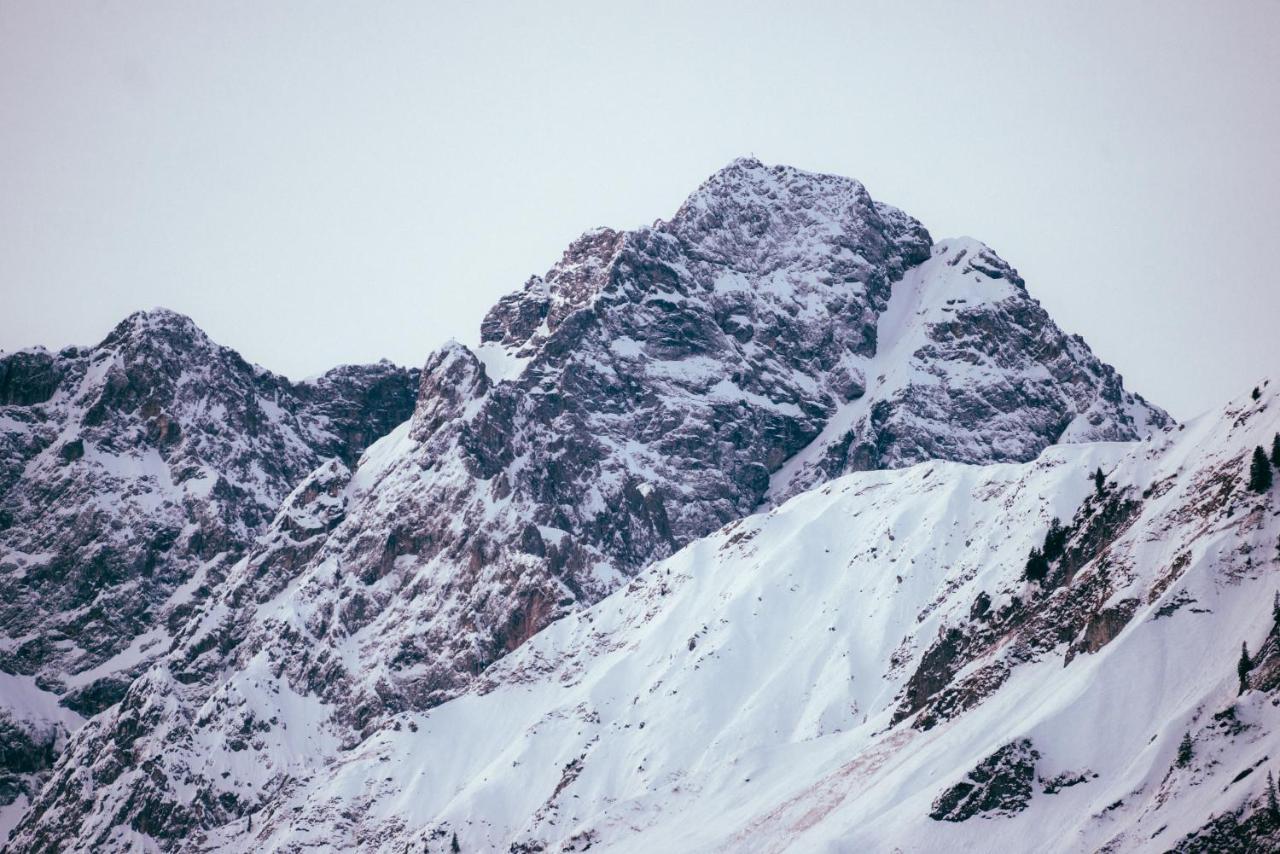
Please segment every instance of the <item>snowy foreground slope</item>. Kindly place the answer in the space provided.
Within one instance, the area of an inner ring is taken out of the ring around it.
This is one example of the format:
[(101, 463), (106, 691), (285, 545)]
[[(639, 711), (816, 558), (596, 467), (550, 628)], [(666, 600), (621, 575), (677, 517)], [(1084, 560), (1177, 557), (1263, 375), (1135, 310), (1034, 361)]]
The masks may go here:
[[(478, 688), (429, 712), (399, 714), (374, 737), (319, 769), (271, 811), (191, 842), (192, 848), (444, 850), (455, 832), (464, 851), (606, 850), (1163, 851), (1218, 816), (1229, 817), (1218, 841), (1243, 833), (1230, 817), (1262, 810), (1266, 771), (1280, 766), (1280, 724), (1272, 657), (1259, 662), (1252, 677), (1265, 688), (1237, 696), (1236, 663), (1241, 643), (1276, 654), (1271, 597), (1280, 589), (1280, 509), (1274, 491), (1260, 497), (1242, 489), (1249, 452), (1280, 430), (1280, 399), (1271, 391), (1142, 442), (1049, 447), (1035, 462), (978, 467), (932, 461), (901, 471), (851, 474), (692, 544), (594, 607), (558, 622), (488, 671)], [(1009, 674), (976, 693), (968, 710), (937, 715), (931, 727), (900, 713), (910, 680), (947, 633), (977, 634), (1004, 619), (1008, 625), (961, 661), (935, 695), (1010, 656)], [(236, 676), (246, 714), (299, 722), (286, 733), (265, 735), (281, 763), (310, 749), (307, 722), (325, 717), (324, 705), (285, 693), (253, 692), (272, 675), (252, 667)], [(1071, 523), (1062, 561), (1078, 561), (1069, 580), (1033, 585), (1021, 578), (1026, 557), (1055, 516)], [(1010, 743), (985, 809), (976, 795), (959, 821), (930, 819), (945, 792)], [(1035, 637), (1037, 612), (1045, 610), (1063, 632), (1047, 644)], [(1118, 502), (1134, 504), (1115, 527), (1090, 524)], [(1177, 768), (1178, 742), (1190, 732), (1195, 757)], [(1100, 495), (1089, 478), (1099, 466), (1108, 478)]]

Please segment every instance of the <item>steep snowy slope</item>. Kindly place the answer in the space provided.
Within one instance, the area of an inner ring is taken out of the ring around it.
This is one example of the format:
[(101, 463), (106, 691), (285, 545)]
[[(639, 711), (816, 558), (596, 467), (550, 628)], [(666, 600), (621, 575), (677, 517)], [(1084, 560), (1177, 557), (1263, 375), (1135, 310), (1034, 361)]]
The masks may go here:
[(96, 347), (49, 352), (36, 349), (0, 356), (0, 685), (0, 805), (9, 805), (35, 785), (29, 775), (48, 767), (69, 727), (120, 699), (132, 678), (169, 647), (172, 632), (226, 573), (301, 478), (330, 456), (353, 463), (367, 444), (409, 416), (416, 393), (417, 373), (385, 364), (336, 368), (313, 382), (295, 384), (245, 362), (239, 355), (214, 343), (187, 318), (163, 309), (131, 315)]
[[(452, 343), (427, 360), (413, 419), (370, 448), (352, 476), (342, 468), (316, 474), (324, 483), (295, 494), (267, 535), (177, 631), (172, 651), (134, 683), (121, 706), (88, 726), (27, 825), (26, 840), (106, 840), (138, 833), (171, 848), (196, 833), (276, 809), (293, 787), (406, 711), (423, 711), (462, 693), (488, 668), (556, 619), (598, 601), (654, 561), (781, 496), (849, 470), (903, 466), (936, 456), (971, 462), (1028, 460), (1057, 439), (1133, 439), (1169, 419), (1123, 388), (1119, 375), (1054, 325), (1008, 265), (974, 240), (934, 245), (919, 222), (873, 199), (857, 181), (741, 160), (708, 179), (669, 221), (631, 232), (592, 231), (574, 243), (551, 271), (500, 302), (485, 319), (478, 353)], [(278, 696), (291, 698), (289, 712), (262, 717), (254, 709)], [(324, 495), (324, 525), (297, 521)], [(292, 747), (277, 755), (270, 745), (286, 735)]]
[[(1280, 841), (1280, 820), (1267, 817), (1264, 796), (1268, 770), (1280, 767), (1280, 662), (1272, 597), (1280, 588), (1277, 490), (1259, 496), (1243, 489), (1249, 453), (1280, 430), (1280, 398), (1271, 390), (1147, 442), (1052, 447), (1031, 463), (977, 467), (933, 461), (903, 471), (855, 473), (728, 527), (649, 569), (599, 605), (562, 620), (490, 669), (472, 691), (428, 712), (396, 714), (355, 749), (310, 764), (307, 754), (324, 746), (325, 703), (287, 690), (264, 655), (250, 661), (199, 714), (230, 704), (242, 720), (289, 720), (290, 728), (249, 728), (262, 758), (302, 775), (289, 796), (185, 847), (278, 850), (333, 849), (445, 851), (455, 832), (463, 850), (760, 851), (1164, 851), (1211, 822), (1217, 844), (1259, 851)], [(936, 651), (948, 637), (954, 653), (928, 698), (967, 691), (965, 704), (901, 715), (922, 672), (940, 673)], [(1065, 543), (1042, 584), (1023, 579), (1028, 551), (1039, 545), (1053, 516), (1066, 521)], [(223, 767), (264, 783), (271, 769), (246, 770), (223, 734), (202, 734), (204, 773)], [(1237, 660), (1242, 641), (1255, 653), (1251, 690), (1238, 697)], [(85, 826), (105, 833), (121, 805), (103, 799)], [(1177, 756), (1185, 732), (1194, 746), (1184, 763)], [(1100, 491), (1090, 477), (1098, 467), (1107, 475)], [(90, 763), (62, 773), (93, 775)]]

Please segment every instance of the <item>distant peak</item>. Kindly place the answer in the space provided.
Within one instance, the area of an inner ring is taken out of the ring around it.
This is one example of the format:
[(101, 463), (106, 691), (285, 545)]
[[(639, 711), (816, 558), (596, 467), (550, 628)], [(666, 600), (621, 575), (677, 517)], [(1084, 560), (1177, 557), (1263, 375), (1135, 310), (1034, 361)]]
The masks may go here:
[(771, 210), (782, 208), (819, 208), (831, 213), (857, 205), (868, 207), (873, 203), (863, 184), (855, 179), (837, 175), (805, 171), (788, 165), (768, 165), (754, 157), (739, 157), (711, 175), (688, 197), (672, 221), (691, 218), (710, 211), (752, 208)]
[[(932, 240), (921, 224), (897, 209), (874, 200), (862, 183), (850, 177), (806, 171), (787, 165), (767, 165), (752, 156), (735, 159), (701, 184), (685, 201), (667, 225), (678, 238), (701, 247), (704, 256), (721, 258), (725, 263), (763, 270), (807, 256), (817, 265), (841, 251), (843, 245), (867, 245), (883, 239), (901, 248), (904, 262), (915, 263), (926, 258)], [(900, 261), (892, 261), (891, 266), (899, 270)]]
[(137, 342), (158, 336), (175, 339), (188, 344), (202, 344), (209, 343), (208, 337), (190, 317), (167, 308), (159, 307), (153, 309), (136, 311), (122, 320), (102, 342), (100, 346), (109, 346), (130, 342)]
[(140, 310), (131, 314), (118, 324), (117, 329), (124, 328), (134, 329), (149, 328), (180, 327), (189, 327), (198, 328), (191, 318), (183, 314), (164, 307), (157, 307), (147, 310)]
[(988, 245), (979, 239), (965, 235), (956, 237), (943, 238), (936, 241), (933, 251), (935, 255), (951, 253), (960, 251), (971, 252), (993, 251)]
[(732, 170), (741, 170), (748, 171), (768, 168), (763, 162), (753, 155), (736, 157), (719, 171), (724, 172)]
[(955, 267), (965, 273), (977, 273), (992, 279), (1004, 279), (1019, 288), (1026, 290), (1025, 282), (1014, 267), (1001, 257), (985, 243), (975, 238), (965, 236), (940, 240), (934, 244), (933, 253), (934, 257), (946, 257), (948, 266)]
[(437, 350), (435, 355), (443, 361), (451, 360), (457, 358), (465, 358), (469, 355), (474, 355), (468, 346), (456, 338), (450, 337), (443, 342)]
[(718, 181), (747, 178), (757, 180), (805, 181), (826, 184), (862, 188), (862, 183), (856, 179), (836, 174), (811, 171), (785, 164), (767, 164), (754, 156), (737, 157), (714, 173), (704, 182), (704, 186)]

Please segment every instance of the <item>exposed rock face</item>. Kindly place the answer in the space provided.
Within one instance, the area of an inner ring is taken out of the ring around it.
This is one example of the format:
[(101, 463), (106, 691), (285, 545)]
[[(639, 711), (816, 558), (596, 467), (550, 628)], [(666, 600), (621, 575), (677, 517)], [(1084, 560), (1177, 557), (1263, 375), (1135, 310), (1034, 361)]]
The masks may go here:
[(47, 770), (52, 766), (67, 736), (66, 728), (54, 724), (34, 725), (28, 720), (20, 720), (11, 712), (0, 713), (0, 806), (10, 806), (21, 799), (26, 803), (34, 798)]
[[(96, 347), (25, 351), (0, 357), (0, 671), (18, 678), (24, 690), (54, 695), (65, 707), (87, 717), (118, 701), (147, 662), (168, 650), (171, 636), (273, 516), (281, 500), (303, 476), (329, 457), (353, 464), (368, 443), (410, 416), (419, 373), (384, 364), (338, 368), (311, 382), (295, 384), (247, 363), (232, 350), (214, 344), (189, 319), (163, 309), (130, 316)], [(40, 725), (4, 701), (0, 698), (0, 714), (13, 727), (35, 731)]]
[(929, 817), (935, 820), (961, 822), (977, 816), (1009, 816), (1026, 809), (1032, 797), (1032, 786), (1036, 778), (1035, 765), (1041, 754), (1033, 748), (1031, 740), (1023, 739), (1004, 746), (982, 761), (967, 775), (966, 779), (948, 788), (935, 800)]
[[(894, 722), (915, 716), (914, 726), (926, 730), (973, 707), (999, 688), (1018, 664), (1043, 658), (1067, 643), (1066, 661), (1081, 653), (1095, 653), (1112, 640), (1128, 623), (1139, 605), (1134, 598), (1122, 598), (1104, 607), (1124, 580), (1123, 574), (1113, 572), (1112, 545), (1125, 534), (1142, 509), (1142, 501), (1134, 499), (1134, 487), (1111, 484), (1086, 496), (1062, 533), (1062, 543), (1045, 579), (1028, 585), (994, 610), (985, 590), (986, 608), (971, 608), (967, 620), (944, 627), (925, 652), (907, 683)], [(1019, 643), (1007, 642), (1016, 633)]]
[(1257, 797), (1234, 811), (1215, 817), (1201, 828), (1178, 841), (1175, 847), (1170, 850), (1179, 854), (1250, 854), (1280, 851), (1280, 817), (1269, 811), (1265, 796)]
[(876, 352), (876, 323), (903, 271), (928, 259), (931, 241), (923, 226), (896, 210), (874, 201), (856, 181), (739, 161), (717, 174), (684, 203), (671, 222), (633, 232), (594, 231), (574, 243), (557, 266), (496, 305), (482, 324), (481, 356), (495, 381), (472, 428), (480, 435), (465, 448), (477, 476), (503, 474), (516, 495), (532, 501), (534, 523), (567, 531), (574, 547), (589, 550), (565, 580), (593, 599), (602, 586), (584, 570), (601, 560), (627, 573), (761, 504), (773, 472), (815, 438), (839, 405), (863, 392), (862, 363)]
[(816, 441), (774, 474), (770, 497), (776, 501), (849, 471), (901, 467), (933, 458), (975, 463), (1027, 461), (1054, 442), (1129, 440), (1171, 423), (1165, 414), (1124, 389), (1119, 374), (1096, 359), (1080, 337), (1063, 334), (1029, 293), (1016, 271), (982, 244), (969, 238), (936, 243), (930, 259), (908, 271), (895, 291), (894, 302), (881, 317), (876, 355), (859, 368), (865, 379), (865, 394), (838, 408)]
[[(630, 232), (596, 230), (575, 241), (555, 268), (499, 302), (484, 320), (477, 351), (452, 343), (427, 360), (412, 420), (373, 446), (340, 493), (341, 519), (269, 572), (263, 589), (256, 569), (277, 546), (270, 540), (240, 561), (215, 598), (195, 607), (172, 652), (131, 687), (122, 705), (85, 728), (72, 761), (25, 825), (28, 840), (52, 841), (94, 810), (101, 818), (83, 837), (108, 846), (124, 826), (172, 845), (194, 829), (216, 827), (261, 810), (286, 787), (315, 772), (323, 750), (285, 762), (266, 758), (288, 714), (262, 691), (304, 698), (328, 748), (354, 747), (396, 713), (429, 708), (465, 690), (479, 673), (560, 616), (599, 600), (651, 562), (768, 503), (848, 470), (903, 466), (933, 457), (979, 462), (1030, 459), (1055, 440), (1135, 439), (1168, 418), (1122, 388), (1118, 375), (1051, 323), (1011, 268), (975, 240), (934, 244), (920, 223), (871, 197), (857, 181), (741, 160), (712, 177), (667, 222)], [(261, 751), (253, 778), (225, 776), (224, 752)], [(180, 442), (182, 433), (156, 421), (154, 442)]]

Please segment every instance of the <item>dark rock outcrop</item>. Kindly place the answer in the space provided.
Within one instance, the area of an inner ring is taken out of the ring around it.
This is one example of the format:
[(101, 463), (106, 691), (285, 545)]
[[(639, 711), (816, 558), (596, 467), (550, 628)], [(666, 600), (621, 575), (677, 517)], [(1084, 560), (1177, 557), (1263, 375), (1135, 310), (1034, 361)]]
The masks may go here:
[(1029, 740), (1023, 739), (1004, 746), (978, 764), (963, 781), (957, 783), (946, 790), (934, 801), (929, 817), (937, 821), (961, 822), (978, 816), (995, 817), (1014, 815), (1027, 807), (1033, 795), (1033, 785), (1036, 778), (1035, 765), (1040, 756)]
[[(1086, 498), (1068, 525), (1062, 530), (1045, 578), (1028, 584), (999, 609), (991, 610), (989, 595), (983, 608), (972, 607), (967, 621), (946, 628), (925, 652), (907, 684), (894, 717), (895, 723), (916, 715), (914, 726), (926, 730), (975, 706), (1001, 686), (1015, 665), (1040, 658), (1066, 645), (1065, 664), (1081, 653), (1095, 653), (1112, 640), (1128, 623), (1140, 604), (1133, 597), (1110, 601), (1117, 585), (1111, 574), (1109, 547), (1131, 526), (1143, 507), (1132, 487), (1112, 485)], [(971, 667), (969, 675), (957, 680), (957, 673)], [(1020, 642), (1007, 643), (1015, 632)]]

